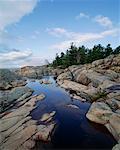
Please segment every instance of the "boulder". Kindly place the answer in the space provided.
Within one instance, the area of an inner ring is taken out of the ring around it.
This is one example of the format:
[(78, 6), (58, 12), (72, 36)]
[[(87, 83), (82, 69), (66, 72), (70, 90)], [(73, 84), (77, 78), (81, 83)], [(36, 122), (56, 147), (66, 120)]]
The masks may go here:
[(75, 77), (75, 81), (82, 84), (87, 86), (91, 81), (86, 75), (87, 74), (87, 70), (82, 70), (79, 72), (76, 71), (75, 75), (76, 73)]
[(83, 91), (83, 93), (85, 89), (86, 90), (89, 88), (86, 86), (72, 81), (66, 80), (65, 79), (62, 85), (61, 83), (61, 87), (62, 87), (69, 90), (77, 91), (80, 92), (78, 91)]
[(118, 144), (117, 144), (111, 149), (114, 150), (120, 150), (120, 143)]
[(67, 72), (65, 72), (61, 74), (57, 77), (57, 80), (58, 82), (62, 80), (71, 80), (72, 78), (71, 74), (68, 70)]
[(109, 121), (110, 117), (113, 113), (109, 106), (103, 102), (93, 102), (89, 110), (86, 115), (87, 118), (91, 121), (102, 124), (105, 124)]
[(106, 76), (102, 75), (101, 74), (94, 71), (90, 69), (90, 71), (89, 69), (87, 75), (86, 73), (87, 78), (91, 81), (93, 86), (96, 87), (97, 87), (102, 84), (105, 80), (109, 80), (110, 79)]
[(117, 141), (119, 141), (120, 139), (120, 115), (115, 113), (114, 113), (110, 116), (108, 124), (106, 124), (106, 126), (108, 129), (110, 131)]

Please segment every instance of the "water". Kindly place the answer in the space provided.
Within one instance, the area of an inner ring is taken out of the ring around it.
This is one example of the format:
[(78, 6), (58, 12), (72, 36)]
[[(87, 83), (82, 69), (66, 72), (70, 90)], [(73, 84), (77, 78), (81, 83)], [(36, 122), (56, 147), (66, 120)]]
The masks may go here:
[[(54, 79), (51, 77), (43, 77), (52, 81), (52, 84), (46, 85), (40, 84), (38, 81), (34, 82), (30, 82), (29, 80), (27, 86), (33, 89), (34, 91), (33, 95), (36, 94), (44, 93), (46, 97), (44, 100), (37, 102), (37, 108), (32, 111), (31, 114), (32, 118), (36, 120), (39, 120), (44, 113), (47, 113), (52, 111), (56, 111), (56, 115), (54, 119), (57, 123), (57, 124), (56, 128), (52, 137), (52, 141), (51, 142), (47, 148), (51, 148), (64, 149), (68, 148), (85, 149), (98, 149), (102, 148), (107, 149), (111, 149), (116, 143), (116, 142), (113, 137), (104, 126), (94, 123), (89, 121), (85, 116), (91, 104), (87, 102), (84, 102), (84, 103), (79, 100), (75, 100), (71, 99), (68, 92), (61, 88), (56, 84)], [(65, 106), (69, 104), (74, 104), (80, 108), (76, 109)]]

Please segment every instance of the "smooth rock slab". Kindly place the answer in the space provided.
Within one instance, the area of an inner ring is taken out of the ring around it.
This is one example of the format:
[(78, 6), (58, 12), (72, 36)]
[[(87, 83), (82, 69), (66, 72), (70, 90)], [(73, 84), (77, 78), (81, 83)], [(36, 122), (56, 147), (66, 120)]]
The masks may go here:
[(39, 131), (34, 135), (33, 139), (35, 140), (39, 140), (44, 141), (46, 142), (51, 140), (51, 134), (55, 126), (55, 123), (53, 123), (46, 126), (47, 125), (40, 125), (37, 127), (37, 131)]
[(42, 122), (47, 121), (51, 121), (54, 116), (56, 113), (55, 111), (50, 112), (52, 113), (47, 113), (43, 114), (43, 115), (40, 120), (40, 121), (44, 121)]
[(36, 125), (33, 125), (29, 126), (24, 129), (20, 132), (9, 138), (8, 139), (4, 144), (3, 143), (2, 149), (6, 150), (4, 149), (14, 150), (18, 149), (24, 142), (25, 144), (25, 140), (26, 141), (32, 137), (36, 132), (37, 128), (36, 129)]
[(115, 113), (110, 117), (109, 122), (106, 126), (108, 129), (113, 135), (118, 142), (120, 139), (120, 115)]
[(92, 103), (92, 104), (89, 110), (86, 115), (87, 118), (91, 121), (102, 124), (105, 124), (109, 121), (110, 117), (113, 113), (109, 106), (103, 102), (96, 102)]

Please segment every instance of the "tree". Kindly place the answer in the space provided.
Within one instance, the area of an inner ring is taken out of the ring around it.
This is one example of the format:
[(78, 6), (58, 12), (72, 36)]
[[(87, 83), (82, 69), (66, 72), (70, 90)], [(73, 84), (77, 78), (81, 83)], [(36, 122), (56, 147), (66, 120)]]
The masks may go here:
[(118, 46), (114, 51), (113, 53), (115, 54), (119, 54), (120, 52), (120, 46)]
[(109, 43), (105, 49), (105, 57), (106, 57), (112, 54), (113, 52), (113, 51), (110, 44)]
[(84, 64), (86, 61), (86, 50), (84, 46), (80, 47), (78, 49), (77, 58), (76, 56), (77, 60), (77, 63), (80, 64)]
[(96, 60), (105, 58), (106, 57), (112, 54), (116, 54), (120, 53), (120, 46), (118, 46), (113, 52), (113, 49), (112, 49), (110, 44), (107, 45), (105, 49), (101, 44), (96, 45), (92, 48), (91, 49), (85, 48), (85, 46), (76, 47), (72, 42), (70, 46), (70, 47), (66, 52), (66, 53), (61, 52), (60, 57), (57, 53), (55, 59), (52, 64), (53, 68), (54, 67), (60, 66), (61, 68), (65, 68), (72, 65), (76, 65), (81, 64), (90, 63)]

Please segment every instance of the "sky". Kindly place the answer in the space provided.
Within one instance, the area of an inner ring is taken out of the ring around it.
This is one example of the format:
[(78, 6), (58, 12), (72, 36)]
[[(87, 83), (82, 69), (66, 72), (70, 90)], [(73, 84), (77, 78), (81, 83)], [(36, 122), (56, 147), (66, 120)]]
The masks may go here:
[(117, 47), (120, 42), (120, 17), (119, 6), (120, 8), (119, 0), (0, 0), (0, 68), (13, 68), (31, 65), (34, 66), (44, 65), (47, 59), (50, 63), (54, 59), (57, 53), (65, 52), (70, 46), (71, 43), (74, 42), (76, 46), (84, 45), (89, 48), (96, 44), (101, 44), (105, 47), (109, 42), (113, 48)]

